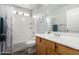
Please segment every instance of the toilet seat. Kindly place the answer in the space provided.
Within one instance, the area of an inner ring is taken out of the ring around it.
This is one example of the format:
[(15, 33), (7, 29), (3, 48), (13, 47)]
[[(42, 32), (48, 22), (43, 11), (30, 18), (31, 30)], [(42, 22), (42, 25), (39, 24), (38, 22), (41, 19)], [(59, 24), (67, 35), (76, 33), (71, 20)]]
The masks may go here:
[(29, 40), (31, 41), (27, 41), (26, 44), (28, 47), (33, 46), (34, 46), (36, 42), (34, 41), (36, 40)]

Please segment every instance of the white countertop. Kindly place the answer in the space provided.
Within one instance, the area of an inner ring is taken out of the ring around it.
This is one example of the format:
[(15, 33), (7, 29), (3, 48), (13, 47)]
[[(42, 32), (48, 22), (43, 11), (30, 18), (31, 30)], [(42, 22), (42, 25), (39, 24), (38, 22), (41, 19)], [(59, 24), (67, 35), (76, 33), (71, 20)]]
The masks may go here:
[(72, 37), (66, 36), (56, 37), (52, 34), (35, 34), (35, 36), (40, 36), (38, 37), (44, 38), (51, 41), (64, 45), (69, 47), (72, 48), (79, 50), (79, 38), (78, 37), (76, 38), (77, 37)]

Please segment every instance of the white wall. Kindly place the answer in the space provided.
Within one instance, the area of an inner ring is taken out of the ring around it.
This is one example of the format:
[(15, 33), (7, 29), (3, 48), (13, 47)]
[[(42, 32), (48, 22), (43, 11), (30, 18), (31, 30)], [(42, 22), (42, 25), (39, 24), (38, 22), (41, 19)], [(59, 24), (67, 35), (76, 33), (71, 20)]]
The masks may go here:
[(68, 31), (71, 32), (79, 32), (79, 25), (78, 27), (79, 23), (79, 7), (68, 11), (67, 12), (67, 25), (66, 26)]

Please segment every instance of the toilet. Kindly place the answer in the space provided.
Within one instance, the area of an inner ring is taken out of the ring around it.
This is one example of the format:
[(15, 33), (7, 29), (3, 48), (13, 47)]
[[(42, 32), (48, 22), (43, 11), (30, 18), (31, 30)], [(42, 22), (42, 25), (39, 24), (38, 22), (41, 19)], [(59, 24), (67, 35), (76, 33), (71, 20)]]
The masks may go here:
[(35, 44), (36, 44), (35, 40), (31, 40), (26, 42), (27, 52), (28, 54), (32, 54), (35, 53), (36, 49), (35, 48)]

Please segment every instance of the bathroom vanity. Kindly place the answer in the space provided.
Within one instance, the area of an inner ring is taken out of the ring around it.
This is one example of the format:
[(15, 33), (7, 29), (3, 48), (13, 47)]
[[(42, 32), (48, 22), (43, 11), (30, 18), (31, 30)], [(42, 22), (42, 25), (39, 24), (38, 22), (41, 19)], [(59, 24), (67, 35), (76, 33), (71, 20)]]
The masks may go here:
[(71, 38), (70, 40), (70, 37), (62, 37), (64, 36), (60, 37), (56, 37), (52, 35), (44, 34), (36, 34), (36, 54), (39, 55), (79, 55), (79, 39), (77, 38)]

